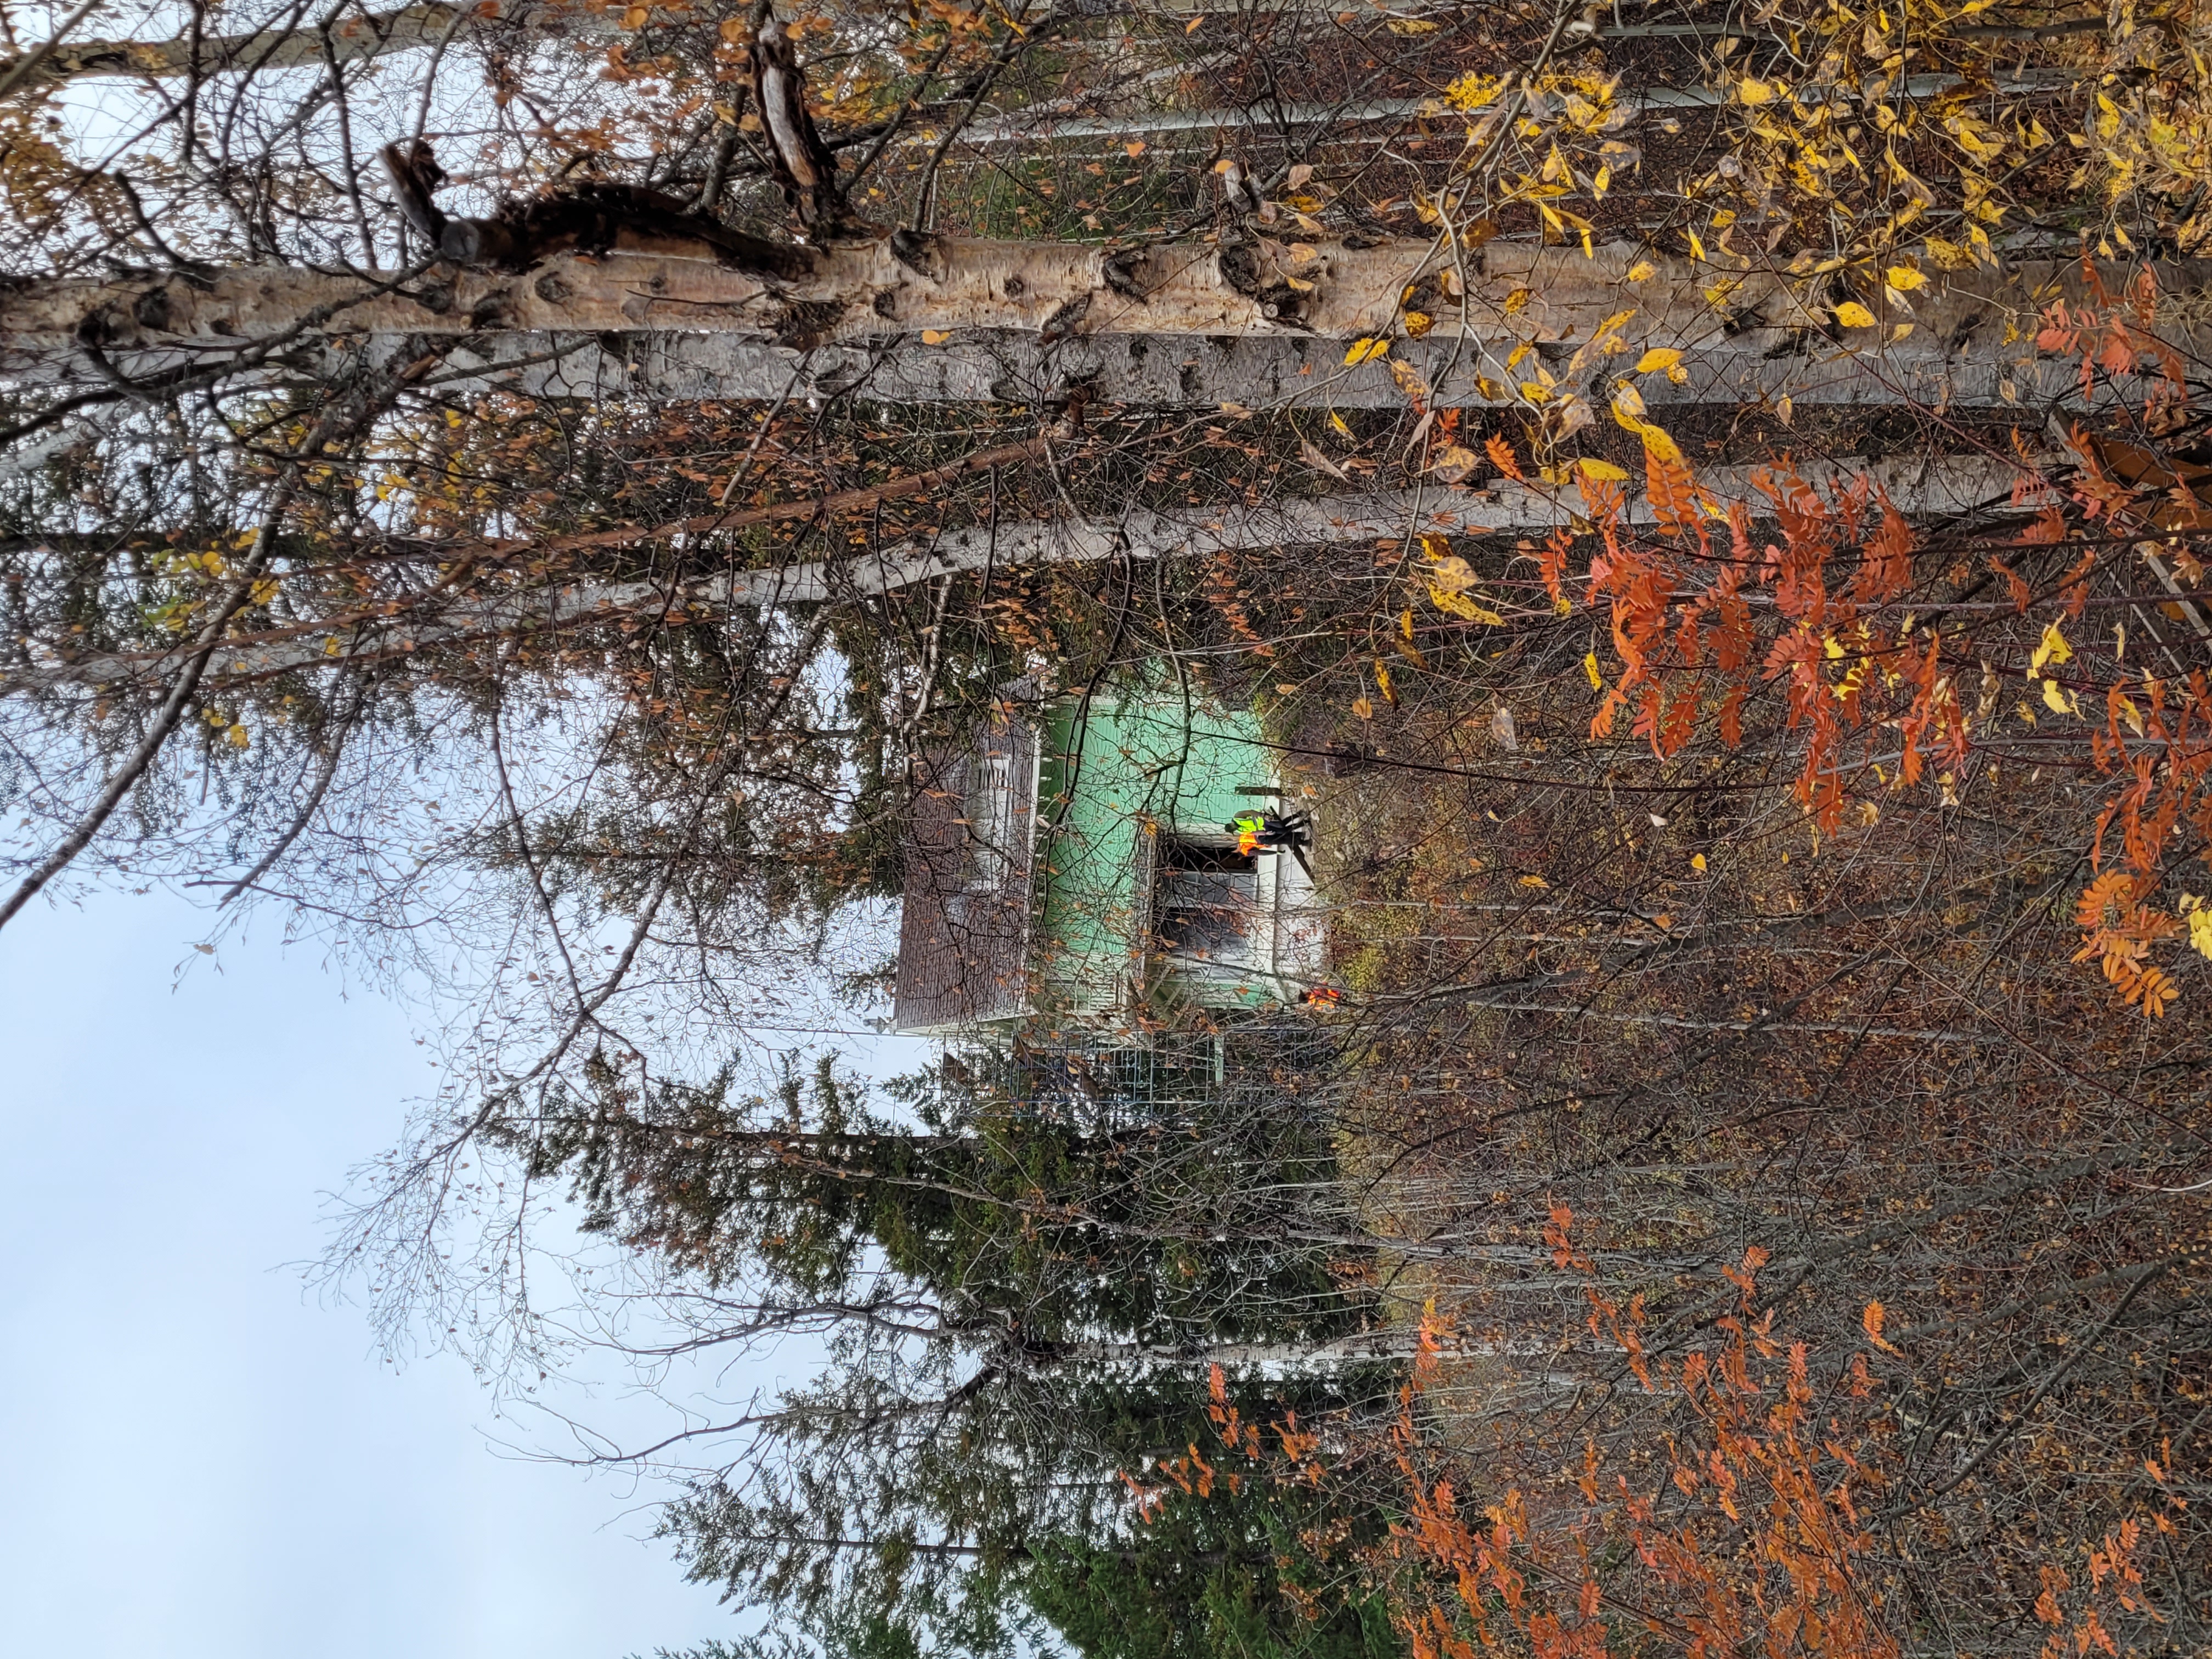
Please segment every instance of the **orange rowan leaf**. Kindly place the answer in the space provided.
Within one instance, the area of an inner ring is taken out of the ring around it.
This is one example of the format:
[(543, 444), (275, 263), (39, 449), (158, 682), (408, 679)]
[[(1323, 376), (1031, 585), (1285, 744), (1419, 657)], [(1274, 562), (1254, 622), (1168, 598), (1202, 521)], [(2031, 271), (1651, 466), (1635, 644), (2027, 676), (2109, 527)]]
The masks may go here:
[(2026, 581), (2002, 561), (1992, 556), (1989, 561), (1989, 568), (2006, 580), (2016, 609), (2023, 612), (2028, 609), (2033, 597), (2033, 591)]
[(1886, 1340), (1882, 1334), (1886, 1314), (1883, 1304), (1878, 1300), (1869, 1302), (1863, 1314), (1863, 1327), (1873, 1345), (1884, 1352), (1903, 1358), (1901, 1351)]
[(2077, 900), (2076, 925), (2087, 930), (2105, 927), (2130, 906), (2134, 896), (2133, 878), (2124, 872), (2112, 871), (2097, 876)]
[(1693, 524), (1697, 517), (1698, 490), (1693, 477), (1672, 444), (1646, 447), (1647, 494), (1656, 517), (1662, 528), (1677, 533)]
[(2179, 996), (2179, 988), (2169, 975), (2157, 967), (2144, 967), (2123, 990), (2124, 1001), (2139, 1006), (2146, 1017), (2155, 1019), (2162, 1017), (2168, 1005)]

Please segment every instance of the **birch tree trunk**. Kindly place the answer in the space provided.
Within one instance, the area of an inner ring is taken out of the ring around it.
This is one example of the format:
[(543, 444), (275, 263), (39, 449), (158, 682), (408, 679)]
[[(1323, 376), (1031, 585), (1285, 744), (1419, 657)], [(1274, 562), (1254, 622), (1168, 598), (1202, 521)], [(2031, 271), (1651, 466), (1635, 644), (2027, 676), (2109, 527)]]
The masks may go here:
[[(994, 348), (1012, 340), (1030, 374), (1060, 352), (1087, 372), (1176, 392), (1171, 401), (1277, 401), (1344, 402), (1334, 392), (1307, 398), (1291, 381), (1389, 381), (1387, 364), (1345, 377), (1341, 341), (1397, 337), (1392, 356), (1431, 365), (1446, 404), (1510, 398), (1527, 377), (1472, 349), (1530, 344), (1576, 374), (1625, 372), (1646, 345), (1683, 350), (1692, 380), (1681, 390), (1649, 375), (1647, 396), (1735, 398), (1835, 386), (1837, 401), (1970, 398), (2058, 399), (2079, 366), (2036, 354), (2037, 322), (2052, 301), (2082, 301), (2087, 288), (2079, 262), (2042, 261), (1953, 274), (1907, 299), (1863, 298), (1871, 324), (1849, 328), (1838, 322), (1824, 281), (1751, 269), (1716, 287), (1714, 267), (1615, 244), (1595, 252), (1496, 241), (1465, 253), (1431, 241), (1185, 244), (1116, 250), (1091, 244), (1004, 242), (901, 234), (790, 252), (799, 273), (782, 278), (666, 251), (554, 255), (527, 272), (443, 271), (414, 283), (285, 267), (234, 268), (208, 276), (31, 281), (0, 295), (0, 357), (19, 378), (192, 367), (218, 374), (227, 355), (284, 347), (308, 358), (328, 340), (363, 335), (465, 336), (483, 364), (532, 357), (523, 384), (546, 390), (575, 371), (548, 355), (591, 339), (590, 378), (604, 373), (611, 338), (656, 340), (641, 358), (665, 392), (721, 397), (780, 395), (806, 365), (793, 355), (773, 390), (736, 343), (793, 354), (867, 348), (909, 334), (886, 396), (968, 397), (1024, 379), (994, 372)], [(2206, 260), (2159, 266), (2160, 293), (2183, 300), (2205, 285)], [(2140, 397), (2148, 381), (2124, 372), (2100, 380), (2087, 397)], [(2184, 355), (2212, 351), (2212, 330), (2176, 325), (2169, 337)], [(1425, 339), (1404, 341), (1409, 290), (1428, 308)], [(1606, 323), (1626, 309), (1610, 352), (1588, 349)], [(1464, 285), (1465, 302), (1443, 295), (1448, 283)]]
[[(287, 8), (289, 21), (201, 40), (196, 67), (189, 40), (106, 40), (56, 46), (25, 78), (31, 83), (62, 84), (94, 77), (169, 77), (248, 69), (300, 67), (323, 64), (325, 36), (338, 64), (434, 44), (447, 33), (489, 28), (527, 33), (552, 39), (606, 36), (623, 32), (620, 9), (610, 13), (532, 0), (489, 0), (483, 5), (452, 5), (437, 0), (389, 10), (345, 16), (322, 26), (297, 21), (303, 8)], [(1060, 9), (1070, 15), (1090, 16), (1147, 15), (1181, 19), (1212, 15), (1334, 9), (1316, 0), (1076, 0)], [(655, 8), (646, 27), (698, 22), (698, 15)], [(27, 54), (0, 59), (0, 80), (14, 71)], [(1391, 11), (1392, 15), (1452, 9), (1447, 7), (1413, 6)]]
[[(1255, 103), (1243, 108), (1148, 109), (1117, 115), (1036, 115), (1017, 110), (963, 131), (962, 142), (971, 144), (1019, 143), (1246, 129), (1273, 131), (1433, 119), (1455, 113), (1444, 100), (1432, 96), (1365, 99), (1334, 102), (1300, 101)], [(1711, 109), (1725, 106), (1731, 97), (1726, 87), (1650, 87), (1623, 90), (1614, 100), (1619, 106), (1637, 109)], [(1905, 94), (1917, 100), (1937, 96), (1962, 84), (1960, 76), (1923, 73), (1908, 78)], [(2000, 84), (2000, 94), (2020, 95), (2057, 82), (2056, 74), (2047, 80), (2021, 79)], [(1607, 36), (1634, 33), (1637, 30), (1594, 31)]]
[[(341, 65), (385, 53), (434, 44), (447, 34), (487, 28), (521, 31), (550, 38), (611, 31), (614, 25), (605, 17), (556, 4), (495, 0), (484, 6), (425, 2), (388, 11), (343, 15), (318, 25), (300, 21), (304, 7), (287, 8), (288, 21), (246, 32), (202, 38), (196, 57), (189, 37), (150, 41), (112, 40), (62, 43), (52, 48), (25, 77), (27, 85), (59, 85), (96, 76), (161, 78), (240, 70), (321, 66), (329, 59)], [(0, 79), (4, 79), (31, 53), (0, 60)]]
[[(486, 383), (526, 395), (589, 401), (629, 397), (653, 403), (851, 398), (880, 404), (1051, 403), (1079, 386), (1099, 403), (1160, 408), (1405, 408), (1407, 400), (1385, 360), (1346, 367), (1342, 343), (1294, 334), (1206, 337), (1099, 333), (1047, 343), (1034, 334), (979, 328), (932, 346), (910, 335), (802, 349), (725, 335), (651, 331), (606, 336), (507, 334), (455, 349), (449, 363), (477, 369)], [(1646, 404), (1796, 404), (2103, 407), (2143, 391), (2136, 376), (2083, 389), (2076, 362), (2027, 351), (1978, 349), (1971, 342), (1948, 360), (1927, 350), (1839, 349), (1829, 341), (1759, 331), (1686, 349), (1681, 382), (1650, 375), (1639, 386)], [(1421, 374), (1436, 407), (1501, 407), (1515, 400), (1488, 363), (1459, 340), (1395, 340), (1389, 356)], [(1538, 358), (1554, 374), (1572, 357), (1572, 343), (1539, 346)], [(173, 365), (175, 358), (148, 358), (149, 368)]]
[[(567, 630), (645, 614), (679, 619), (741, 610), (882, 595), (949, 575), (1101, 562), (1110, 558), (1171, 559), (1272, 547), (1339, 544), (1419, 534), (1476, 535), (1546, 531), (1567, 522), (1582, 505), (1577, 495), (1503, 481), (1482, 491), (1448, 488), (1281, 501), (1267, 506), (1163, 514), (1138, 509), (1123, 519), (1021, 523), (950, 531), (929, 543), (906, 542), (848, 560), (737, 573), (680, 587), (646, 580), (522, 589), (413, 615), (362, 611), (298, 624), (230, 641), (209, 669), (210, 683), (237, 682), (400, 656), (476, 641)], [(1863, 479), (1911, 517), (1952, 516), (1982, 509), (2004, 511), (2026, 469), (1998, 459), (1905, 458), (1808, 464), (1798, 470), (1806, 483), (1832, 496)], [(129, 683), (173, 672), (186, 653), (100, 655), (0, 679), (0, 692)], [(1720, 501), (1765, 506), (1771, 498), (1759, 487), (1770, 469), (1738, 467), (1701, 472), (1698, 479)], [(1623, 513), (1632, 526), (1656, 522), (1650, 503), (1638, 495)], [(644, 541), (672, 532), (647, 526), (624, 540)]]
[[(558, 400), (669, 403), (852, 399), (877, 404), (1050, 404), (1079, 386), (1097, 403), (1151, 408), (1405, 408), (1387, 360), (1346, 367), (1342, 343), (1297, 334), (1207, 337), (1096, 334), (1047, 343), (1032, 332), (976, 328), (932, 346), (912, 334), (802, 348), (732, 335), (661, 331), (514, 333), (477, 337), (451, 351), (445, 379)], [(1932, 354), (1890, 349), (1856, 351), (1785, 337), (1765, 351), (1726, 338), (1685, 356), (1682, 382), (1650, 375), (1639, 386), (1646, 404), (1797, 404), (1995, 406), (2075, 410), (2109, 406), (2145, 390), (2136, 376), (2083, 386), (2075, 361), (1966, 346), (1948, 362)], [(1389, 356), (1421, 374), (1436, 407), (1499, 407), (1515, 401), (1487, 363), (1458, 340), (1396, 340)], [(52, 347), (0, 353), (0, 378), (95, 389), (112, 386), (80, 355)], [(191, 369), (204, 359), (191, 350), (153, 348), (109, 354), (109, 365), (132, 380)], [(335, 352), (288, 353), (276, 376), (320, 376)], [(1572, 356), (1571, 343), (1539, 346), (1538, 359), (1554, 373)], [(402, 348), (404, 336), (370, 336), (369, 350), (380, 356)]]
[[(1124, 1368), (1161, 1364), (1203, 1364), (1294, 1370), (1313, 1366), (1410, 1359), (1421, 1347), (1419, 1326), (1396, 1325), (1328, 1340), (1224, 1342), (1204, 1348), (1182, 1349), (1133, 1341), (1100, 1340), (1056, 1344), (1048, 1355), (1054, 1364), (1075, 1367)], [(1459, 1340), (1447, 1335), (1443, 1351), (1448, 1358), (1544, 1358), (1571, 1352), (1555, 1337)], [(1618, 1354), (1617, 1346), (1584, 1344), (1578, 1351)], [(1569, 1385), (1581, 1379), (1567, 1376)]]

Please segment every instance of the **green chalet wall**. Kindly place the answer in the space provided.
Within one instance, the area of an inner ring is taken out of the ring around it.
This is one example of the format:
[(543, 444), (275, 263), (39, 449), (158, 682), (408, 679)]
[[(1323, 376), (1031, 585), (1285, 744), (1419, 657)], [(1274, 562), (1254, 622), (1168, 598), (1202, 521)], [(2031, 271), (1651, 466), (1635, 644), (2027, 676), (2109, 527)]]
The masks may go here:
[(1239, 812), (1272, 803), (1283, 779), (1255, 715), (1169, 693), (1127, 692), (1030, 704), (982, 734), (971, 751), (942, 758), (917, 802), (911, 835), (894, 1024), (902, 1031), (943, 1033), (1013, 1026), (1033, 1016), (1128, 1027), (1137, 1015), (1196, 1006), (1225, 1012), (1291, 1000), (1320, 973), (1321, 924), (1305, 870), (1289, 854), (1238, 855), (1222, 826)]

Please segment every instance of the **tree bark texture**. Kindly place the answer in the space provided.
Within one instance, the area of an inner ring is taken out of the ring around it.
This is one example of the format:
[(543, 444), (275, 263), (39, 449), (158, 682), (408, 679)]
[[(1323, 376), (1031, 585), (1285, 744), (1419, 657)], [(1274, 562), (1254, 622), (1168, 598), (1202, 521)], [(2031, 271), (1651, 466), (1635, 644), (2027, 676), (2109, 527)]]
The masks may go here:
[[(1036, 143), (1064, 139), (1115, 138), (1174, 132), (1254, 129), (1275, 131), (1456, 118), (1468, 120), (1441, 98), (1431, 96), (1322, 101), (1259, 101), (1243, 108), (1148, 108), (1108, 115), (1065, 115), (1016, 111), (963, 130), (962, 142), (973, 145), (1008, 143)], [(1636, 109), (1714, 108), (1727, 106), (1733, 94), (1726, 86), (1703, 85), (1678, 88), (1655, 86), (1621, 90), (1614, 100), (1618, 106)], [(1914, 100), (1935, 98), (1963, 84), (1957, 75), (1929, 73), (1910, 76), (1902, 91)], [(1996, 86), (1999, 95), (2022, 95), (2062, 80), (2060, 72), (2039, 70)], [(1582, 37), (1633, 35), (1640, 32), (1633, 28), (1595, 30)]]
[[(880, 404), (1050, 404), (1079, 387), (1097, 402), (1153, 408), (1404, 408), (1407, 401), (1384, 361), (1346, 368), (1341, 344), (1301, 335), (1187, 337), (1105, 333), (1047, 343), (1031, 332), (966, 329), (936, 346), (906, 334), (806, 349), (730, 335), (649, 331), (591, 334), (521, 332), (480, 337), (452, 350), (444, 384), (459, 380), (554, 400), (669, 403), (854, 399)], [(1948, 362), (1926, 352), (1842, 349), (1821, 341), (1783, 341), (1764, 351), (1729, 338), (1684, 356), (1684, 381), (1647, 376), (1638, 387), (1646, 404), (1796, 404), (1993, 406), (2075, 410), (2141, 401), (2148, 384), (2136, 375), (2099, 380), (2085, 392), (2076, 361), (2033, 354), (2024, 341), (1996, 352), (1966, 343)], [(1498, 406), (1504, 400), (1480, 384), (1498, 365), (1481, 362), (1461, 341), (1397, 340), (1389, 355), (1421, 374), (1439, 408)], [(0, 353), (0, 377), (86, 388), (111, 384), (78, 354), (58, 349)], [(110, 366), (134, 379), (191, 368), (201, 354), (167, 347), (110, 353)], [(337, 353), (313, 348), (287, 356), (274, 378), (322, 377)], [(1538, 359), (1556, 374), (1572, 358), (1571, 343), (1538, 346)], [(398, 349), (403, 336), (370, 337), (373, 351)]]
[[(1808, 283), (1753, 270), (1715, 297), (1716, 270), (1615, 245), (1595, 253), (1499, 241), (1463, 254), (1426, 242), (1180, 246), (1118, 252), (1091, 245), (885, 238), (799, 252), (812, 270), (791, 282), (671, 253), (559, 254), (523, 274), (442, 270), (411, 285), (293, 268), (231, 269), (210, 276), (31, 282), (0, 295), (0, 368), (14, 377), (87, 381), (221, 361), (327, 313), (290, 351), (307, 373), (332, 343), (368, 335), (468, 337), (454, 359), (538, 394), (734, 399), (855, 391), (883, 401), (1033, 401), (1082, 382), (1102, 401), (1168, 404), (1403, 404), (1387, 362), (1345, 366), (1344, 339), (1396, 335), (1390, 356), (1421, 371), (1437, 404), (1496, 402), (1525, 378), (1475, 349), (1532, 343), (1552, 374), (1577, 362), (1584, 379), (1625, 373), (1647, 345), (1682, 349), (1686, 381), (1641, 376), (1646, 401), (1924, 402), (2069, 406), (2142, 397), (2149, 382), (2127, 373), (2083, 384), (2076, 360), (2037, 354), (2039, 318), (2052, 301), (2084, 301), (2081, 264), (2051, 261), (1936, 277), (1906, 301), (1859, 295), (1875, 323), (1846, 329)], [(2191, 294), (2204, 284), (2208, 261), (2160, 266), (2160, 294)], [(1605, 322), (1632, 307), (1613, 355), (1582, 351)], [(1423, 340), (1404, 338), (1401, 313), (1411, 289), (1434, 324)], [(2185, 356), (2212, 355), (2212, 331), (2175, 326), (2169, 337)], [(1447, 268), (1468, 290), (1465, 308), (1440, 291)]]
[[(722, 335), (653, 331), (592, 336), (505, 335), (455, 350), (452, 365), (480, 367), (486, 382), (528, 395), (589, 401), (625, 397), (649, 402), (771, 401), (785, 394), (819, 400), (846, 395), (879, 404), (1051, 404), (1079, 386), (1098, 403), (1159, 408), (1404, 408), (1407, 399), (1384, 361), (1346, 367), (1341, 343), (1301, 335), (1188, 337), (1102, 333), (1049, 344), (1012, 330), (969, 330), (935, 347), (907, 335), (799, 349)], [(2083, 390), (2077, 362), (2035, 354), (2025, 340), (2001, 350), (1966, 343), (1950, 358), (1900, 349), (1849, 349), (1823, 339), (1794, 339), (1763, 331), (1686, 349), (1684, 381), (1646, 376), (1638, 387), (1646, 404), (1802, 404), (2084, 407), (2141, 399), (2148, 386), (2127, 375)], [(1396, 340), (1389, 356), (1421, 374), (1436, 407), (1495, 407), (1510, 400), (1480, 385), (1498, 374), (1458, 341)], [(1538, 346), (1538, 359), (1556, 374), (1572, 359), (1573, 344), (1565, 343)]]
[[(1543, 532), (1568, 522), (1584, 505), (1572, 488), (1557, 492), (1501, 480), (1487, 489), (1434, 489), (1280, 501), (1267, 506), (1164, 514), (1137, 509), (1121, 520), (1036, 521), (950, 531), (927, 544), (909, 541), (841, 561), (741, 572), (684, 586), (640, 581), (523, 588), (414, 617), (379, 613), (320, 619), (228, 642), (209, 666), (210, 682), (234, 682), (397, 657), (472, 641), (567, 630), (629, 617), (684, 618), (735, 610), (878, 596), (945, 576), (1104, 561), (1178, 558), (1256, 548), (1404, 539), (1422, 532), (1462, 535)], [(1805, 482), (1831, 495), (1864, 478), (1905, 514), (1920, 519), (2010, 509), (2014, 488), (2032, 475), (2004, 459), (1909, 458), (1844, 460), (1800, 468)], [(132, 683), (171, 673), (190, 653), (106, 654), (0, 678), (0, 691)], [(1735, 467), (1699, 473), (1699, 481), (1721, 504), (1744, 500), (1756, 513), (1771, 500), (1757, 482), (1771, 469)], [(1623, 518), (1636, 526), (1655, 522), (1650, 504), (1639, 495), (1628, 501)], [(650, 527), (623, 538), (639, 541), (669, 532)]]
[[(196, 64), (189, 37), (162, 40), (95, 40), (59, 44), (26, 77), (32, 83), (61, 84), (93, 76), (161, 78), (248, 70), (323, 66), (326, 38), (331, 58), (342, 64), (395, 51), (434, 44), (447, 32), (488, 27), (550, 36), (611, 33), (611, 21), (556, 4), (495, 1), (488, 7), (459, 6), (430, 1), (392, 10), (343, 16), (323, 27), (299, 22), (202, 39)], [(21, 58), (0, 59), (0, 77), (7, 75)]]
[[(486, 6), (456, 6), (429, 0), (395, 9), (344, 16), (324, 28), (298, 21), (203, 39), (197, 67), (201, 73), (322, 64), (325, 34), (338, 64), (434, 44), (448, 30), (490, 27), (557, 38), (607, 37), (623, 33), (619, 10), (609, 15), (542, 0), (493, 0)], [(50, 51), (27, 79), (58, 84), (94, 77), (173, 77), (192, 72), (194, 66), (188, 39), (163, 40), (107, 40), (61, 44)], [(1077, 0), (1059, 9), (1074, 15), (1153, 15), (1178, 18), (1218, 14), (1327, 9), (1316, 0)], [(655, 9), (648, 26), (697, 21), (696, 15)], [(22, 58), (0, 58), (0, 78), (9, 73)]]

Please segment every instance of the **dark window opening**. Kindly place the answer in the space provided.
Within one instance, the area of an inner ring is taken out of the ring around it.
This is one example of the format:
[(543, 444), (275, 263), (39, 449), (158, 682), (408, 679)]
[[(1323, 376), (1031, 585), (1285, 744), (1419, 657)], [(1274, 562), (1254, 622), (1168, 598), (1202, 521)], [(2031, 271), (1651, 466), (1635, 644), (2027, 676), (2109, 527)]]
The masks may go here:
[(1257, 856), (1238, 852), (1232, 842), (1173, 840), (1164, 843), (1155, 890), (1158, 936), (1165, 950), (1175, 957), (1237, 967), (1249, 963), (1254, 922), (1258, 910)]

